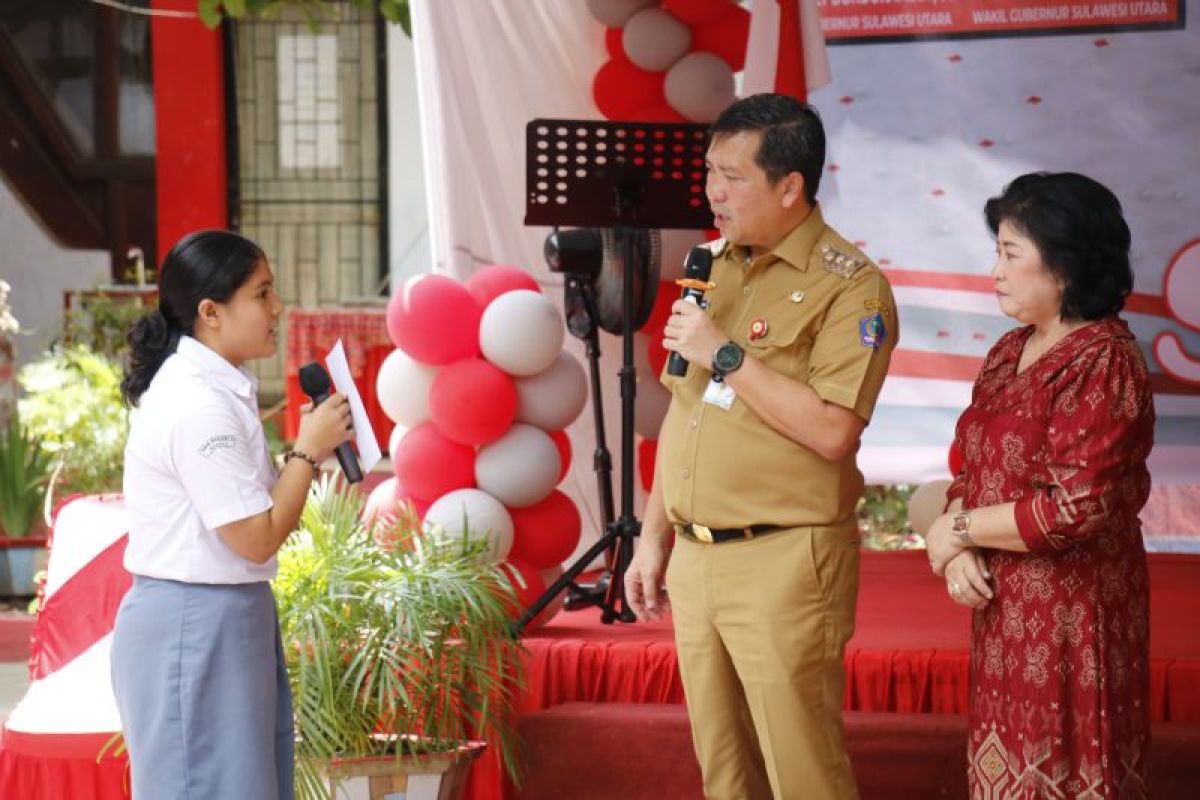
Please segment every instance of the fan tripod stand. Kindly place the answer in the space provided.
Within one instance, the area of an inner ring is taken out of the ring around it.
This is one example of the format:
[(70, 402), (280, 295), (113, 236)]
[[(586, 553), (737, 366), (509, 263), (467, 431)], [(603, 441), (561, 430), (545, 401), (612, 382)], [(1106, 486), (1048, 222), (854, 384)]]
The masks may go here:
[[(704, 229), (712, 223), (703, 194), (707, 131), (704, 125), (538, 119), (526, 125), (527, 224), (556, 226), (546, 243), (546, 257), (552, 271), (564, 272), (568, 328), (586, 343), (597, 440), (594, 462), (605, 523), (605, 531), (519, 618), (513, 628), (518, 635), (562, 590), (572, 586), (571, 606), (598, 605), (603, 623), (636, 621), (624, 595), (624, 576), (633, 556), (634, 538), (641, 530), (634, 513), (634, 426), (636, 383), (633, 352), (634, 334), (649, 314), (657, 281), (657, 237), (648, 238), (650, 253), (639, 253), (639, 231), (654, 228)], [(619, 324), (613, 332), (622, 336), (622, 365), (619, 371), (621, 411), (621, 514), (614, 519), (610, 457), (606, 446), (600, 389), (598, 328), (602, 326), (604, 298), (595, 291), (604, 266), (605, 235), (596, 230), (557, 231), (558, 225), (582, 225), (611, 228), (621, 266)], [(573, 582), (602, 553), (607, 554), (605, 573), (593, 587), (580, 587)], [(635, 284), (640, 283), (641, 303), (635, 301)], [(641, 274), (636, 270), (639, 257), (643, 258)]]

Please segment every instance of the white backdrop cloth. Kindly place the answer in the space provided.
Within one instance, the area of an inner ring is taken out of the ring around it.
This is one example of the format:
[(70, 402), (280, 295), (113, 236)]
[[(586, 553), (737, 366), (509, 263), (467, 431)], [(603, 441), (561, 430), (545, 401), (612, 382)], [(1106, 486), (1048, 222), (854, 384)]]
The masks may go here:
[[(1157, 483), (1200, 483), (1200, 302), (1200, 217), (1200, 31), (1194, 26), (1176, 31), (1082, 33), (1016, 38), (864, 44), (828, 48), (832, 82), (809, 97), (825, 118), (829, 136), (828, 163), (820, 194), (827, 218), (892, 274), (904, 327), (898, 356), (859, 458), (869, 483), (918, 482), (946, 475), (946, 453), (980, 358), (1012, 322), (1000, 315), (987, 284), (993, 246), (982, 220), (982, 203), (1022, 172), (1038, 169), (1082, 171), (1104, 182), (1121, 197), (1134, 234), (1135, 298), (1127, 315), (1157, 377), (1158, 443), (1150, 463)], [(584, 0), (513, 2), (415, 0), (413, 18), (434, 269), (464, 279), (486, 263), (512, 263), (529, 270), (559, 303), (561, 282), (543, 264), (542, 246), (547, 229), (524, 227), (524, 124), (535, 117), (600, 118), (591, 98), (592, 77), (606, 58), (602, 26), (589, 16)], [(599, 519), (589, 455), (595, 447), (589, 410), (570, 429), (576, 464), (563, 488), (579, 502), (586, 521)], [(620, 342), (604, 335), (605, 412), (615, 470), (620, 469), (616, 386)], [(1200, 0), (1190, 0), (1186, 16), (1196, 20)], [(574, 353), (583, 359), (579, 341), (569, 340)]]

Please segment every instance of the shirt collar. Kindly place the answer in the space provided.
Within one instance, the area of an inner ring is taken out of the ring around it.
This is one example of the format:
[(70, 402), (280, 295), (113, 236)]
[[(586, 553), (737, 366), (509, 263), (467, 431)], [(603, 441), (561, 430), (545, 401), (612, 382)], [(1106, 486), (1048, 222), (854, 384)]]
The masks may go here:
[[(785, 236), (783, 240), (770, 251), (759, 258), (765, 258), (769, 263), (779, 259), (802, 272), (807, 271), (811, 253), (818, 240), (825, 230), (826, 225), (818, 204), (814, 204), (808, 216)], [(735, 246), (735, 253), (740, 260), (750, 263), (749, 249), (742, 246)]]
[(213, 377), (235, 394), (246, 399), (252, 398), (258, 387), (257, 379), (243, 367), (236, 367), (217, 353), (192, 337), (185, 335), (180, 338), (176, 353), (197, 366), (207, 374)]
[(811, 254), (818, 240), (825, 230), (826, 224), (818, 204), (814, 204), (811, 211), (804, 221), (794, 228), (770, 253), (803, 273), (807, 271)]

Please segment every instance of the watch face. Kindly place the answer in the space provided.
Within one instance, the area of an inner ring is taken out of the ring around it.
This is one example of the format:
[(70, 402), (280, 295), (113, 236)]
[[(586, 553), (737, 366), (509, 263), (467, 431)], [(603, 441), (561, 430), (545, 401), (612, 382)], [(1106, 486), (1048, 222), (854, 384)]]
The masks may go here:
[(734, 343), (730, 342), (723, 345), (717, 349), (714, 355), (714, 366), (717, 371), (724, 372), (735, 370), (741, 363), (743, 355), (741, 348)]

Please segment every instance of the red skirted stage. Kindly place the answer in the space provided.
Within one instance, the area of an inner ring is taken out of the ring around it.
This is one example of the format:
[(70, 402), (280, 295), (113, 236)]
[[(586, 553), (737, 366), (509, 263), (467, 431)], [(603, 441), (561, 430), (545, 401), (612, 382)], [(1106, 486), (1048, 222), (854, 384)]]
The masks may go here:
[[(942, 580), (930, 575), (924, 551), (885, 553), (867, 551), (862, 554), (857, 629), (847, 648), (847, 708), (868, 711), (966, 713), (967, 683), (970, 612), (947, 598)], [(670, 622), (612, 626), (600, 624), (598, 611), (592, 609), (558, 615), (549, 625), (525, 638), (530, 655), (529, 692), (522, 710), (534, 710), (566, 702), (683, 702), (682, 687), (678, 677)], [(1200, 722), (1200, 635), (1196, 634), (1200, 611), (1200, 556), (1178, 554), (1150, 554), (1151, 606), (1152, 716), (1154, 720)]]
[[(960, 716), (966, 710), (969, 625), (969, 612), (947, 600), (943, 582), (929, 574), (923, 551), (894, 553), (863, 552), (857, 633), (848, 645), (846, 708), (859, 712), (912, 712)], [(107, 686), (107, 636), (95, 636), (111, 627), (111, 601), (101, 627), (87, 614), (65, 612), (57, 622), (76, 634), (65, 650), (62, 636), (42, 636), (31, 665), (37, 678), (25, 702), (55, 700), (74, 709), (70, 727), (47, 712), (36, 720), (42, 726), (7, 731), (0, 745), (0, 796), (36, 800), (124, 797), (124, 757), (96, 759), (114, 724), (102, 719), (112, 702)], [(528, 685), (519, 707), (526, 714), (566, 703), (682, 704), (683, 699), (670, 623), (602, 626), (597, 609), (561, 614), (547, 626), (527, 636)], [(1195, 632), (1200, 613), (1200, 556), (1154, 554), (1150, 556), (1152, 716), (1155, 721), (1191, 724), (1183, 739), (1158, 739), (1165, 748), (1191, 747), (1200, 722), (1200, 638)], [(109, 553), (91, 525), (88, 551), (68, 560), (60, 549), (52, 560), (47, 596), (66, 595)], [(476, 763), (469, 791), (472, 800), (491, 800), (508, 795), (493, 753)], [(92, 498), (79, 511), (93, 521), (104, 508), (104, 498)], [(959, 729), (951, 718), (925, 734), (944, 738)], [(895, 716), (896, 723), (922, 726), (923, 721)], [(68, 795), (46, 790), (51, 785), (73, 787)], [(112, 581), (120, 581), (122, 570), (107, 570)], [(856, 746), (879, 749), (860, 736)], [(679, 720), (664, 719), (663, 725), (679, 727)], [(39, 623), (50, 625), (52, 615), (45, 614)], [(1190, 763), (1200, 763), (1200, 753), (1193, 754)], [(861, 728), (872, 736), (872, 723)], [(637, 716), (629, 724), (642, 725)]]
[[(963, 714), (967, 709), (970, 612), (948, 600), (942, 580), (930, 575), (924, 551), (863, 552), (857, 630), (845, 653), (848, 675), (845, 707), (850, 710)], [(528, 688), (521, 711), (530, 712), (569, 702), (683, 703), (670, 622), (603, 626), (596, 609), (561, 614), (548, 625), (525, 638), (529, 653)], [(1200, 618), (1200, 556), (1151, 553), (1151, 711), (1153, 721), (1200, 723), (1200, 641), (1195, 622)], [(494, 760), (483, 759), (475, 769), (470, 796), (476, 800), (488, 800), (504, 795)]]

